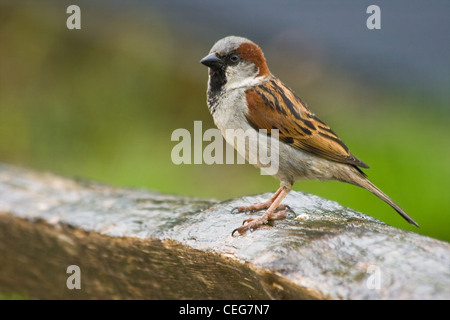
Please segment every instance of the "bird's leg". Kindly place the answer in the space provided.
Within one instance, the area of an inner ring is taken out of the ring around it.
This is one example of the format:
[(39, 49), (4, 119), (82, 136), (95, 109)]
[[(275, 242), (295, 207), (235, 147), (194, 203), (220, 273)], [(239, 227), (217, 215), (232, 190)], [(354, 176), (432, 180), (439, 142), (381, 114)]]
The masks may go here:
[(280, 211), (276, 211), (281, 207), (280, 204), (281, 202), (289, 192), (290, 188), (283, 186), (276, 192), (276, 196), (267, 210), (264, 215), (259, 218), (255, 219), (248, 219), (243, 222), (246, 223), (242, 226), (233, 230), (232, 235), (237, 231), (241, 234), (247, 231), (247, 230), (251, 230), (255, 229), (271, 220), (282, 218), (286, 217), (286, 206), (282, 206), (285, 208)]
[[(282, 187), (280, 187), (271, 198), (271, 199), (265, 202), (254, 204), (255, 205), (237, 207), (232, 210), (233, 213), (233, 211), (242, 212), (253, 212), (258, 211), (264, 209), (268, 209), (272, 204), (278, 196), (282, 190)], [(280, 208), (283, 209), (287, 209), (285, 208)]]

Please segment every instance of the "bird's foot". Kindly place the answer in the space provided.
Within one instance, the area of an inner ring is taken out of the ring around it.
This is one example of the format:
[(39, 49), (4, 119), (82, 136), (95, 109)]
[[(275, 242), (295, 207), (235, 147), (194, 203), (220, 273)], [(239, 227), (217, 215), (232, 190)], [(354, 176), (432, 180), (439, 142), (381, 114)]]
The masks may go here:
[(243, 221), (243, 225), (237, 228), (232, 231), (232, 236), (237, 232), (240, 234), (242, 234), (249, 230), (252, 231), (259, 227), (268, 223), (268, 221), (286, 218), (287, 211), (294, 212), (286, 205), (280, 205), (275, 212), (271, 212), (267, 211), (262, 217), (258, 218), (250, 218)]
[[(250, 212), (254, 212), (269, 208), (272, 203), (270, 200), (269, 201), (252, 205), (250, 206), (246, 206), (234, 207), (231, 212), (231, 213)], [(278, 210), (287, 210), (291, 212), (293, 212), (291, 208), (289, 206), (285, 205), (279, 205), (277, 209)]]

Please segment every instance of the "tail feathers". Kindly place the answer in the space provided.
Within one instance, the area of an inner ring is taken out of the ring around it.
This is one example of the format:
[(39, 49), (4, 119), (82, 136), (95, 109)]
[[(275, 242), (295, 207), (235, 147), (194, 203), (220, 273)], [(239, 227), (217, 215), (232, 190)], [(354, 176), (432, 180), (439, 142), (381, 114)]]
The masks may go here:
[(391, 199), (377, 187), (370, 181), (366, 178), (364, 176), (360, 176), (360, 178), (355, 181), (350, 182), (366, 189), (388, 204), (395, 210), (409, 223), (417, 227), (419, 227), (419, 225), (400, 207)]

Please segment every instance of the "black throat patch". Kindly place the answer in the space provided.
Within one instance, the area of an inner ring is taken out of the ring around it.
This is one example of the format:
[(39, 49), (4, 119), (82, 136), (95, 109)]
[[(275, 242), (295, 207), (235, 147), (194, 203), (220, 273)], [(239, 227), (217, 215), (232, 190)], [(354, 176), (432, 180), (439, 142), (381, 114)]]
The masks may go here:
[(209, 69), (209, 88), (207, 93), (208, 97), (208, 106), (212, 114), (215, 111), (218, 99), (223, 89), (223, 88), (227, 81), (225, 71), (224, 69)]

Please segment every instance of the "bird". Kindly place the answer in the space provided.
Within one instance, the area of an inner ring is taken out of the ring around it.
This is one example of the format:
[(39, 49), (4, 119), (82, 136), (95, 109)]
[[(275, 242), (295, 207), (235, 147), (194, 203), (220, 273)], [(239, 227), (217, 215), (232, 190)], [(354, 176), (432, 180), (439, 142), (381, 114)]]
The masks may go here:
[[(199, 61), (208, 68), (207, 105), (215, 124), (227, 142), (233, 146), (241, 156), (248, 160), (249, 156), (248, 144), (238, 149), (236, 137), (228, 139), (227, 130), (241, 130), (241, 132), (254, 132), (258, 135), (265, 133), (267, 137), (277, 136), (279, 143), (276, 149), (269, 146), (270, 152), (278, 153), (278, 170), (269, 173), (280, 181), (280, 187), (268, 201), (236, 208), (238, 212), (252, 212), (265, 210), (264, 214), (258, 218), (244, 220), (243, 225), (231, 231), (233, 236), (236, 232), (243, 234), (266, 224), (271, 220), (285, 218), (290, 207), (280, 203), (292, 189), (294, 182), (298, 180), (336, 180), (364, 188), (388, 204), (408, 222), (416, 227), (420, 227), (402, 208), (370, 181), (362, 169), (369, 169), (368, 165), (353, 155), (332, 129), (317, 117), (297, 94), (271, 73), (262, 49), (255, 43), (247, 38), (236, 36), (228, 36), (217, 41), (206, 56)], [(254, 165), (264, 171), (267, 167), (260, 160)]]

